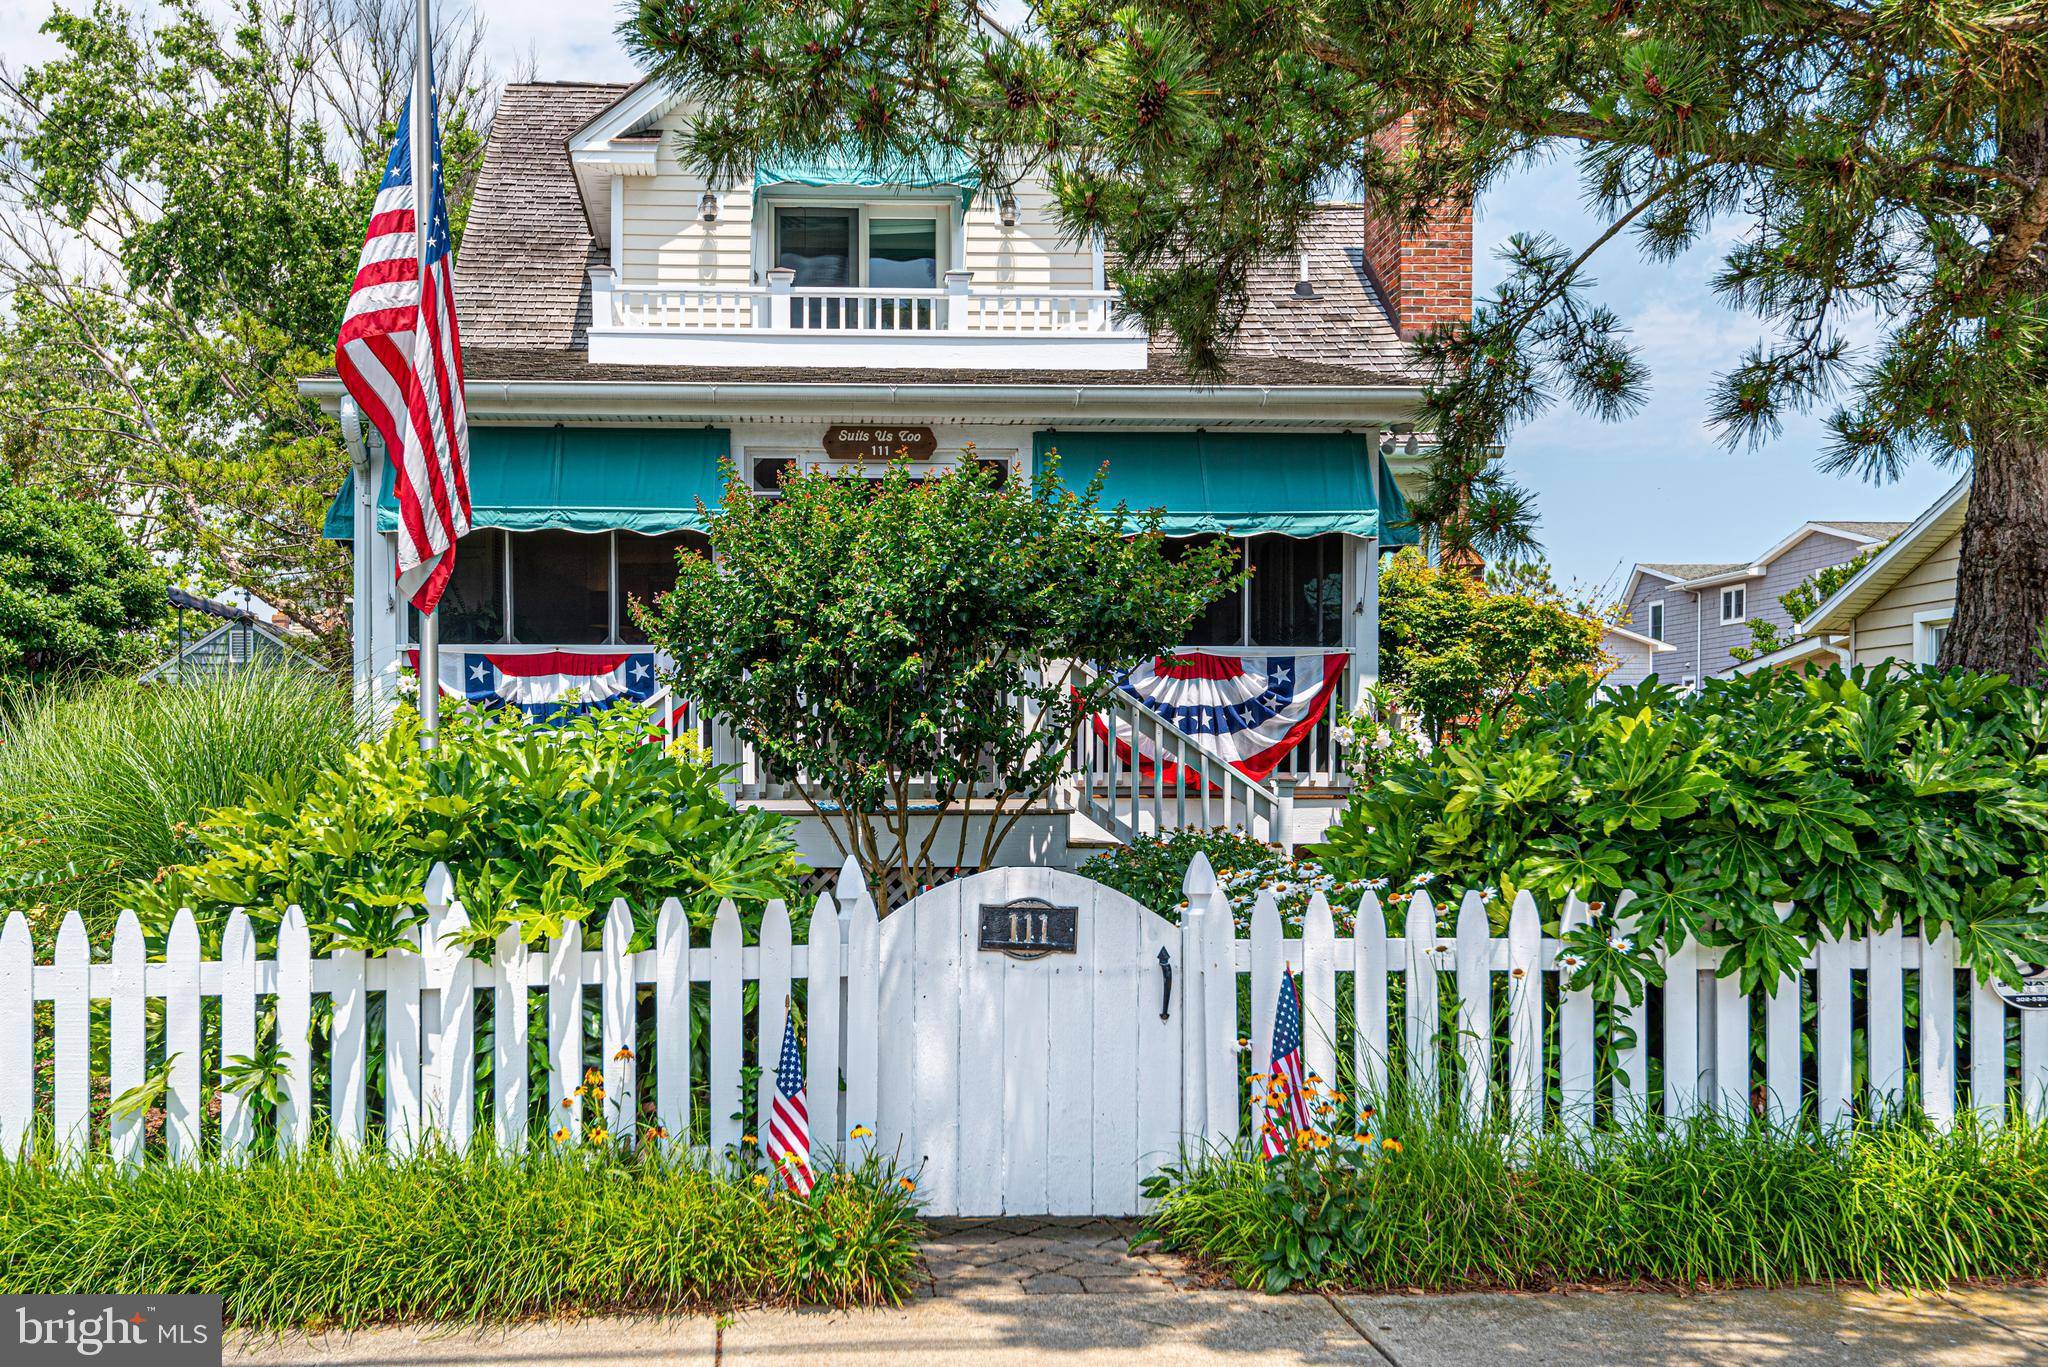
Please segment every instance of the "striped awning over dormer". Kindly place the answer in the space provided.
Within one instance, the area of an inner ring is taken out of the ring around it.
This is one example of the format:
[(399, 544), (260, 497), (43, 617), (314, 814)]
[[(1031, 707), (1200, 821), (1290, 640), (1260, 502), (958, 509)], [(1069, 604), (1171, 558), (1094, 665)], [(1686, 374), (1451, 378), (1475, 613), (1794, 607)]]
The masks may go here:
[(1292, 433), (1043, 431), (1033, 436), (1036, 459), (1058, 452), (1061, 483), (1078, 492), (1106, 465), (1101, 507), (1125, 506), (1133, 515), (1159, 509), (1167, 536), (1278, 534), (1299, 537), (1338, 533), (1380, 538), (1383, 547), (1415, 544), (1415, 529), (1405, 526), (1408, 508), (1384, 461), (1379, 462), (1378, 488), (1373, 487), (1372, 434)]
[[(706, 524), (697, 503), (716, 509), (725, 493), (720, 462), (730, 451), (729, 431), (710, 428), (503, 427), (474, 426), (470, 429), (472, 525), (516, 531), (561, 530), (591, 533), (618, 529), (649, 534), (700, 529)], [(352, 539), (354, 526), (354, 485), (350, 475), (328, 510), (322, 534), (329, 539)], [(378, 530), (396, 530), (397, 510), (389, 462), (384, 462), (385, 482), (378, 503)]]

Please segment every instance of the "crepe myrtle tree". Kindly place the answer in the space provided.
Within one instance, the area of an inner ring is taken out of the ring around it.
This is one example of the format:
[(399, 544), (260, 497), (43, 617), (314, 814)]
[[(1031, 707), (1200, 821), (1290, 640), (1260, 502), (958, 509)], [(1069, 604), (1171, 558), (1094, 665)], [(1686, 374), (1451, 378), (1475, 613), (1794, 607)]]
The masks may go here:
[(876, 888), (892, 870), (912, 889), (934, 882), (942, 869), (987, 867), (1008, 835), (1062, 774), (1078, 727), (1105, 703), (1115, 671), (1177, 643), (1200, 610), (1243, 578), (1221, 543), (1170, 555), (1155, 515), (1140, 519), (1136, 535), (1098, 508), (1101, 474), (1078, 496), (1058, 481), (1056, 456), (1043, 462), (1034, 482), (996, 482), (973, 461), (923, 480), (895, 465), (878, 479), (813, 470), (787, 473), (777, 497), (757, 497), (730, 467), (723, 505), (710, 520), (711, 558), (680, 552), (676, 588), (633, 611), (651, 641), (674, 661), (667, 682), (729, 725), (818, 811), (841, 852), (857, 858)]
[(1618, 317), (1591, 297), (1587, 265), (1618, 237), (1668, 262), (1713, 232), (1729, 243), (1715, 288), (1757, 317), (1762, 341), (1730, 362), (1709, 398), (1709, 419), (1728, 444), (1767, 443), (1793, 411), (1830, 410), (1822, 468), (1888, 480), (1917, 458), (1976, 467), (1946, 663), (2040, 678), (2029, 648), (2048, 604), (2048, 11), (2032, 0), (1274, 0), (1026, 0), (1023, 22), (1007, 29), (977, 0), (637, 0), (622, 35), (652, 73), (700, 102), (680, 154), (721, 179), (750, 174), (753, 158), (845, 142), (875, 157), (944, 146), (974, 155), (990, 188), (1042, 171), (1068, 231), (1103, 235), (1130, 310), (1155, 330), (1170, 329), (1197, 368), (1216, 365), (1242, 312), (1254, 262), (1295, 248), (1311, 207), (1339, 175), (1357, 178), (1373, 208), (1415, 224), (1538, 158), (1574, 155), (1602, 226), (1584, 245), (1525, 235), (1506, 244), (1507, 278), (1465, 326), (1437, 328), (1417, 341), (1436, 369), (1423, 416), (1443, 440), (1417, 518), (1452, 550), (1527, 535), (1527, 503), (1486, 464), (1489, 447), (1561, 396), (1604, 418), (1636, 411), (1649, 378)]

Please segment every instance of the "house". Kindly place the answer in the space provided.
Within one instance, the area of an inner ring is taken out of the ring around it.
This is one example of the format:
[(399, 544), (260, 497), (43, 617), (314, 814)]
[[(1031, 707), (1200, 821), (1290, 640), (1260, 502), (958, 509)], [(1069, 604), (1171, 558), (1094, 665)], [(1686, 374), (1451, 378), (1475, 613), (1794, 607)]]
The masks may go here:
[(1905, 528), (1904, 522), (1852, 520), (1807, 521), (1751, 561), (1638, 563), (1628, 581), (1624, 594), (1633, 630), (1675, 647), (1652, 660), (1650, 671), (1671, 684), (1689, 684), (1711, 675), (1733, 672), (1741, 663), (1730, 651), (1752, 644), (1752, 622), (1767, 621), (1789, 636), (1795, 623), (1779, 599), (1820, 570), (1847, 562), (1885, 543)]
[(1954, 613), (1962, 526), (1967, 514), (1971, 479), (1966, 475), (1815, 609), (1798, 629), (1812, 640), (1826, 640), (1846, 663), (1873, 667), (1889, 664), (1924, 666), (1936, 664)]
[(1611, 689), (1640, 683), (1656, 675), (1657, 656), (1673, 652), (1677, 648), (1669, 643), (1608, 622), (1605, 627), (1601, 642), (1601, 652), (1609, 667), (1601, 680), (1602, 688)]
[[(676, 159), (673, 135), (691, 115), (677, 95), (657, 84), (523, 83), (504, 91), (455, 266), (472, 458), (473, 521), (440, 615), (448, 691), (542, 706), (551, 679), (652, 699), (657, 664), (625, 608), (670, 586), (676, 549), (706, 545), (700, 504), (717, 505), (727, 458), (763, 498), (792, 464), (859, 472), (904, 451), (920, 471), (974, 459), (1021, 480), (1055, 451), (1075, 485), (1107, 465), (1106, 503), (1161, 510), (1170, 536), (1231, 538), (1256, 571), (1252, 586), (1213, 606), (1182, 645), (1228, 656), (1341, 655), (1343, 689), (1352, 697), (1376, 678), (1378, 556), (1415, 536), (1401, 523), (1427, 450), (1407, 427), (1424, 382), (1405, 339), (1470, 310), (1470, 207), (1418, 227), (1372, 222), (1356, 203), (1321, 209), (1298, 256), (1272, 262), (1252, 283), (1250, 312), (1221, 376), (1196, 378), (1179, 365), (1168, 342), (1119, 315), (1100, 244), (1064, 238), (1041, 182), (981, 186), (971, 168), (941, 160), (882, 168), (827, 157), (760, 165), (748, 184), (710, 185)], [(370, 693), (393, 696), (417, 628), (391, 588), (396, 516), (386, 459), (334, 375), (302, 384), (341, 423), (356, 467), (329, 514), (327, 533), (356, 547), (355, 673)], [(1278, 773), (1336, 801), (1344, 781), (1325, 717)], [(747, 768), (744, 793), (768, 794), (767, 778)]]
[[(167, 593), (174, 615), (175, 648), (173, 654), (139, 675), (140, 683), (195, 680), (252, 665), (291, 666), (314, 670), (326, 668), (297, 643), (246, 608), (225, 604), (172, 586)], [(198, 620), (188, 628), (188, 614), (195, 614)]]

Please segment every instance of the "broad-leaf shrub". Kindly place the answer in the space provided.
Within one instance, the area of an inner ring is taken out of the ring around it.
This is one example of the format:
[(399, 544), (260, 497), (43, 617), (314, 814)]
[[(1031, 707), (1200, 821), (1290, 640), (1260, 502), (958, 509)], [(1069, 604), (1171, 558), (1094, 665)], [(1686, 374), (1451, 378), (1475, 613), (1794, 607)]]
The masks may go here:
[(635, 914), (635, 948), (646, 947), (664, 899), (680, 898), (699, 931), (707, 931), (721, 899), (732, 898), (756, 917), (762, 902), (792, 895), (799, 866), (784, 817), (730, 805), (717, 788), (723, 771), (687, 748), (649, 743), (646, 715), (633, 707), (601, 710), (551, 726), (533, 723), (514, 711), (449, 708), (435, 750), (421, 751), (416, 716), (403, 711), (387, 733), (347, 754), (335, 769), (313, 775), (290, 773), (256, 784), (249, 800), (217, 813), (193, 833), (204, 856), (134, 888), (134, 902), (150, 928), (161, 929), (180, 906), (194, 907), (212, 924), (242, 906), (267, 937), (289, 905), (302, 906), (320, 944), (376, 952), (397, 946), (417, 922), (424, 883), (435, 861), (448, 863), (476, 945), (490, 944), (509, 925), (528, 943), (559, 934), (568, 919), (599, 927), (613, 898), (625, 897)]
[[(1399, 888), (1424, 879), (1452, 889), (1498, 886), (1497, 916), (1524, 887), (1538, 893), (1549, 911), (1575, 892), (1605, 911), (1574, 943), (1587, 964), (1576, 981), (1635, 987), (1653, 972), (1651, 950), (1676, 948), (1684, 937), (1730, 948), (1722, 972), (1740, 974), (1744, 992), (1788, 974), (1823, 931), (1856, 937), (1902, 920), (1909, 929), (1954, 929), (1960, 952), (1981, 975), (2014, 976), (2013, 957), (2048, 960), (2048, 893), (2048, 697), (1996, 675), (1835, 671), (1822, 674), (1765, 673), (1707, 684), (1690, 698), (1652, 681), (1602, 697), (1589, 681), (1564, 681), (1523, 700), (1519, 724), (1488, 719), (1431, 753), (1394, 766), (1355, 795), (1318, 854), (1337, 878), (1387, 877)], [(1605, 923), (1623, 890), (1633, 891), (1634, 936)]]

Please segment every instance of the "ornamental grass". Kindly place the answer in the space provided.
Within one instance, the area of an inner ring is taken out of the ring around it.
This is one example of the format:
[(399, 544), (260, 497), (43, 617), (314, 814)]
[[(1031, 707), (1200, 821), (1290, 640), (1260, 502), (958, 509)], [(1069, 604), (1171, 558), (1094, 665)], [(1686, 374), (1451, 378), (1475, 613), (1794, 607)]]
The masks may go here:
[(765, 1303), (865, 1306), (899, 1303), (910, 1294), (921, 1232), (914, 1192), (880, 1159), (823, 1174), (809, 1200), (690, 1159), (584, 1152), (506, 1157), (482, 1145), (466, 1155), (436, 1149), (399, 1161), (376, 1156), (266, 1160), (250, 1166), (152, 1164), (127, 1172), (104, 1160), (61, 1166), (36, 1159), (0, 1165), (0, 1294), (216, 1293), (224, 1297), (227, 1323), (251, 1329), (343, 1328), (401, 1320), (492, 1321), (602, 1312), (665, 1312)]

